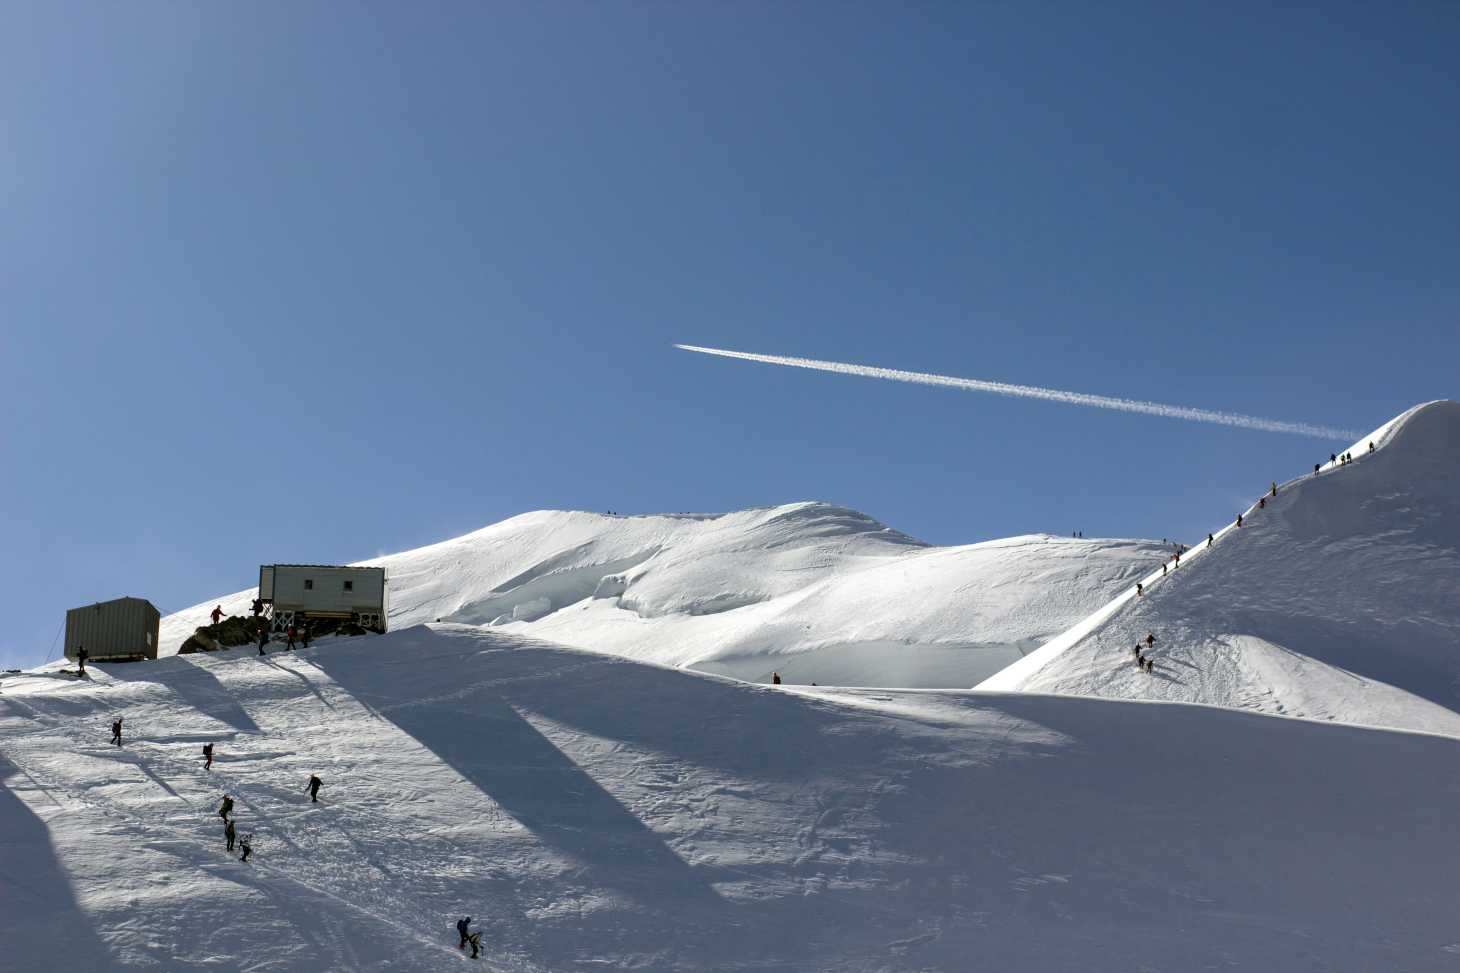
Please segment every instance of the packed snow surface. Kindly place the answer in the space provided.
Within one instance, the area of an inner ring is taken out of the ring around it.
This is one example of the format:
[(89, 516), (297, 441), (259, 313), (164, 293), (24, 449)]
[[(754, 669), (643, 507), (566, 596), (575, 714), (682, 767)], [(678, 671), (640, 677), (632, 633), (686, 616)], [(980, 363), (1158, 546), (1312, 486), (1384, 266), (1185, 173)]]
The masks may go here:
[[(1242, 511), (1242, 523), (1217, 532), (1209, 548), (1204, 539), (1177, 563), (1144, 578), (1144, 594), (1126, 590), (1110, 605), (982, 684), (980, 688), (1197, 702), (1334, 721), (1409, 728), (1460, 736), (1460, 511), (1460, 402), (1440, 401), (1413, 408), (1346, 450), (1354, 459), (1280, 485), (1277, 494)], [(1155, 661), (1153, 674), (1137, 671), (1134, 650), (1138, 646)]]
[[(258, 657), (252, 648), (93, 668), (86, 682), (50, 669), (6, 678), (0, 688), (1, 969), (20, 971), (436, 971), (475, 964), (456, 949), (455, 921), (467, 915), (484, 935), (483, 969), (893, 970), (1453, 970), (1460, 961), (1459, 740), (1439, 736), (1296, 720), (1211, 707), (1041, 695), (763, 686), (542, 643), (499, 628), (441, 624), (352, 639), (324, 639), (309, 651)], [(218, 806), (230, 794), (239, 832), (255, 835), (249, 863), (225, 852)], [(125, 715), (124, 746), (107, 744), (109, 722)], [(304, 792), (310, 773), (325, 781), (319, 804)], [(211, 772), (199, 757), (205, 741), (218, 747)]]
[[(965, 689), (1016, 660), (1092, 611), (1159, 563), (1159, 543), (1030, 535), (958, 547), (936, 548), (849, 509), (821, 503), (802, 503), (716, 515), (676, 514), (625, 517), (584, 512), (544, 511), (525, 514), (451, 541), (369, 562), (389, 568), (392, 630), (439, 619), (480, 625), (642, 660), (765, 682), (776, 672), (788, 683)], [(173, 653), (218, 603), (230, 614), (245, 614), (257, 590), (249, 589), (164, 619), (161, 654)]]

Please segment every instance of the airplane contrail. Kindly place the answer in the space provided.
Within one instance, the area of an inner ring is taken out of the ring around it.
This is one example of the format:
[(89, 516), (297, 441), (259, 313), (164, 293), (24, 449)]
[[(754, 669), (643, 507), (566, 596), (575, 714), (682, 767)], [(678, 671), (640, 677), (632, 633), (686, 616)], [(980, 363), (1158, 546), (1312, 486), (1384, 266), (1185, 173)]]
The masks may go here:
[(1332, 440), (1356, 440), (1364, 434), (1359, 432), (1295, 422), (1288, 422), (1224, 412), (1175, 406), (1142, 401), (1033, 387), (801, 358), (756, 354), (680, 344), (673, 344), (678, 349), (740, 359), (868, 377), (1046, 400), (1261, 430), (1297, 434)]

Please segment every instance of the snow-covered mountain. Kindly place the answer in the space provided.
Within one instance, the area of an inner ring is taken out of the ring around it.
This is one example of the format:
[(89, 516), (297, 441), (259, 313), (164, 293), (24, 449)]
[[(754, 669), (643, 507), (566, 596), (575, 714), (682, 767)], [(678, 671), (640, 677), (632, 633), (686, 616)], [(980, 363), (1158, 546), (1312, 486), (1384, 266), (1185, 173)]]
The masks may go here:
[[(966, 688), (997, 671), (1097, 608), (1161, 560), (1160, 544), (1130, 540), (1091, 540), (1034, 535), (950, 548), (936, 548), (849, 509), (821, 503), (802, 503), (716, 515), (678, 514), (624, 517), (583, 512), (543, 511), (525, 514), (447, 542), (366, 562), (390, 569), (392, 629), (437, 620), (483, 625), (583, 648), (763, 682), (775, 671), (790, 684)], [(164, 619), (161, 654), (173, 653), (218, 603), (229, 613), (243, 614), (256, 593), (251, 588)]]
[[(1460, 403), (1446, 400), (1415, 407), (1351, 447), (1352, 463), (1337, 463), (1279, 486), (1278, 492), (1242, 512), (1242, 526), (1230, 525), (1173, 564), (1145, 578), (1144, 595), (1127, 591), (1093, 618), (986, 681), (979, 688), (1195, 702), (1321, 719), (1415, 729), (1460, 736), (1460, 532)], [(1154, 673), (1137, 672), (1133, 649), (1153, 632)]]
[[(322, 639), (305, 652), (199, 654), (99, 667), (81, 681), (57, 663), (0, 680), (0, 970), (435, 971), (458, 961), (453, 923), (468, 914), (484, 935), (486, 969), (885, 970), (1453, 970), (1460, 961), (1460, 831), (1452, 825), (1460, 780), (1460, 404), (1439, 401), (1409, 411), (1353, 447), (1354, 460), (1290, 481), (1162, 570), (1160, 544), (1034, 536), (939, 550), (843, 508), (808, 503), (728, 514), (631, 517), (543, 511), (389, 559), (394, 597), (390, 635)], [(225, 792), (254, 853), (246, 864), (224, 851), (217, 809)], [(944, 685), (999, 669), (975, 691), (847, 688), (853, 684)], [(167, 622), (174, 647), (217, 603)], [(124, 746), (107, 745), (107, 725), (125, 716)], [(318, 805), (303, 790), (314, 773), (326, 781)], [(199, 759), (202, 743), (218, 748), (211, 771)], [(753, 685), (777, 667), (788, 685)], [(222, 600), (241, 614), (252, 590)], [(1155, 672), (1136, 671), (1137, 640)]]
[[(1460, 787), (1460, 741), (1437, 736), (1317, 723), (1207, 707), (1037, 695), (762, 686), (542, 643), (491, 627), (430, 624), (375, 637), (323, 640), (308, 651), (260, 658), (247, 650), (96, 667), (88, 682), (46, 671), (4, 678), (0, 694), (0, 966), (5, 971), (435, 971), (474, 964), (456, 949), (455, 920), (469, 915), (484, 936), (486, 970), (1058, 970), (1454, 970), (1460, 948), (1460, 830), (1452, 825)], [(218, 806), (230, 794), (239, 833), (254, 834), (248, 863), (225, 851)], [(125, 715), (124, 747), (108, 746), (107, 725)], [(317, 805), (304, 790), (312, 772), (325, 782)], [(212, 771), (199, 758), (204, 741), (218, 748)]]

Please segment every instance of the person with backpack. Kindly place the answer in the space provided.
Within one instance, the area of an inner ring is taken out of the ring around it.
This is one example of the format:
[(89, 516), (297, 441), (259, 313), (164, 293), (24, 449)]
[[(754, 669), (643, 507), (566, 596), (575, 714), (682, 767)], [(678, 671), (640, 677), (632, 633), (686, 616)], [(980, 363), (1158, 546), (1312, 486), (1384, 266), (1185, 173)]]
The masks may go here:
[(1239, 513), (1236, 520), (1236, 526), (1240, 528), (1242, 525), (1242, 515)]
[(230, 852), (234, 850), (236, 839), (236, 832), (234, 822), (228, 820), (225, 825), (226, 850)]
[(260, 656), (265, 656), (266, 654), (264, 647), (268, 642), (267, 632), (263, 631), (260, 631), (258, 639), (258, 648)]
[(773, 672), (772, 685), (781, 685), (781, 678), (779, 677), (778, 672)]
[(291, 651), (294, 649), (295, 641), (295, 628), (291, 625), (287, 630), (287, 638), (286, 651)]
[(124, 717), (119, 716), (113, 723), (111, 728), (112, 734), (111, 742), (120, 747), (122, 746), (122, 737), (123, 721)]
[(469, 926), (472, 921), (470, 917), (464, 917), (455, 925), (460, 935), (460, 941), (459, 948), (464, 949), (467, 943), (470, 934), (469, 930)]
[(251, 852), (252, 833), (248, 833), (243, 836), (240, 843), (242, 854), (239, 860), (246, 863)]
[(1210, 547), (1213, 542), (1213, 535), (1209, 532), (1207, 546)]
[(78, 678), (86, 678), (85, 665), (89, 655), (84, 646), (78, 646), (77, 652), (78, 668)]
[(219, 816), (226, 822), (228, 821), (228, 816), (234, 805), (232, 798), (226, 794), (223, 797), (221, 806), (218, 812)]
[(312, 636), (312, 623), (306, 623), (303, 629), (301, 639), (302, 648), (307, 650)]
[(307, 788), (311, 795), (312, 802), (317, 802), (317, 795), (322, 784), (322, 780), (316, 775), (311, 775)]
[(472, 934), (467, 938), (472, 948), (471, 958), (477, 958), (481, 949), (481, 933), (477, 932)]
[(205, 759), (205, 771), (210, 770), (213, 758), (214, 744), (212, 743), (203, 744), (202, 752)]

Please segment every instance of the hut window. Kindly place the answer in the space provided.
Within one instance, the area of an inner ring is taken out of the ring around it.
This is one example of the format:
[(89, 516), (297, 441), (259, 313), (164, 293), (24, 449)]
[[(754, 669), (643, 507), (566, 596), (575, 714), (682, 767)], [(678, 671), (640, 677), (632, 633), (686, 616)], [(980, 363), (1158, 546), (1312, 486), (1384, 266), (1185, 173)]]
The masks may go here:
[(304, 586), (305, 590), (313, 590), (313, 579), (306, 579), (304, 582)]
[(343, 583), (345, 591), (353, 591), (353, 581), (347, 580)]

